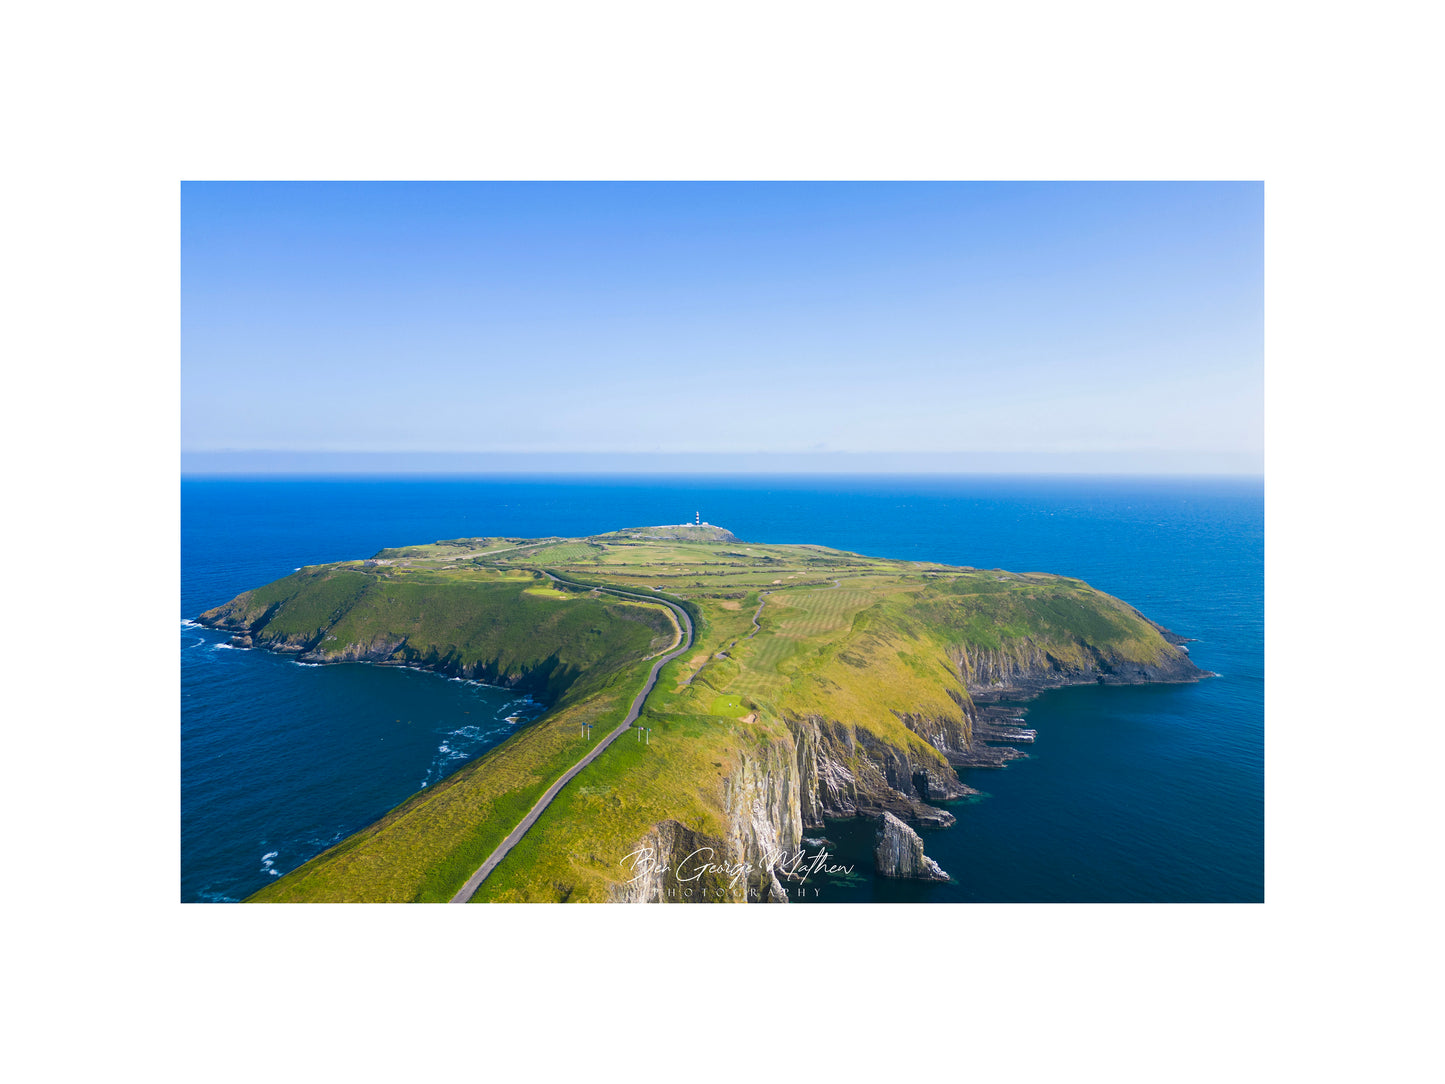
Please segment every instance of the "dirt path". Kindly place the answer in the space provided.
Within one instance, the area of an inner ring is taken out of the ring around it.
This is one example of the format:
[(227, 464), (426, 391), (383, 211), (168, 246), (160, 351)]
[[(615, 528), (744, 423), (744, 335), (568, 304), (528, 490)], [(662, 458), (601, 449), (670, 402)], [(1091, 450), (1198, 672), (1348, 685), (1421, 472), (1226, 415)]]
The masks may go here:
[(756, 635), (761, 629), (759, 619), (766, 602), (766, 597), (773, 592), (768, 591), (759, 593), (759, 603), (757, 609), (752, 617), (753, 632), (749, 633), (746, 639), (750, 639)]

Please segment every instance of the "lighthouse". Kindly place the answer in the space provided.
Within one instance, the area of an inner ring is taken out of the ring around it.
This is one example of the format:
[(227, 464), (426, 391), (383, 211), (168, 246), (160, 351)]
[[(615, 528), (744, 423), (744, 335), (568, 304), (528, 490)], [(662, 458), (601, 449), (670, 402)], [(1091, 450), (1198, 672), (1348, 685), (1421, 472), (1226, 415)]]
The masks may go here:
[(695, 512), (695, 525), (700, 526), (700, 510)]

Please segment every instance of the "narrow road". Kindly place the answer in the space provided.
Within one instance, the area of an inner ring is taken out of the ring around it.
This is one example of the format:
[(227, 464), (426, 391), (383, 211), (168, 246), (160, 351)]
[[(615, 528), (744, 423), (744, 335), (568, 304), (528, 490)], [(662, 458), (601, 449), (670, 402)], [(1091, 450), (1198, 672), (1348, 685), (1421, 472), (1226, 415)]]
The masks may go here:
[[(645, 700), (655, 686), (661, 667), (692, 647), (694, 632), (690, 616), (681, 607), (654, 595), (643, 595), (600, 586), (594, 589), (622, 596), (666, 605), (677, 618), (683, 631), (682, 644), (655, 662), (643, 687), (634, 700), (624, 720), (556, 781), (542, 796), (518, 825), (491, 854), (453, 897), (450, 903), (467, 903), (483, 882), (536, 821), (540, 815), (566, 784), (594, 760), (613, 742), (629, 729), (638, 716)], [(574, 583), (544, 571), (544, 575), (555, 582), (586, 588), (592, 585)]]

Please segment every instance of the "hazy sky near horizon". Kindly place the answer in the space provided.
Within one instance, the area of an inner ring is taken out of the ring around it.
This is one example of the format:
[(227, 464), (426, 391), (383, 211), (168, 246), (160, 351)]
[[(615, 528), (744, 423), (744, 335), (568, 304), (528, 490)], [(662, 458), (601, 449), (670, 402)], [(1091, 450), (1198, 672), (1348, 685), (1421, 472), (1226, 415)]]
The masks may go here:
[(1102, 457), (1143, 472), (1160, 462), (1261, 469), (1263, 442), (1263, 186), (1257, 183), (922, 184), (904, 183), (185, 183), (182, 193), (182, 451), (549, 453), (979, 453), (994, 457)]

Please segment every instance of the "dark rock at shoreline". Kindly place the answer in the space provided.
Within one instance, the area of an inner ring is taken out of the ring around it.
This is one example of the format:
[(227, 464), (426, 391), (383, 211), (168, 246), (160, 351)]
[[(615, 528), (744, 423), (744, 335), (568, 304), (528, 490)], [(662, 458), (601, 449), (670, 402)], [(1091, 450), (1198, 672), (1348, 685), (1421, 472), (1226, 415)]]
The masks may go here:
[(935, 861), (925, 855), (921, 837), (909, 826), (890, 813), (885, 812), (880, 816), (874, 854), (877, 873), (882, 877), (915, 879), (948, 882), (950, 877)]

